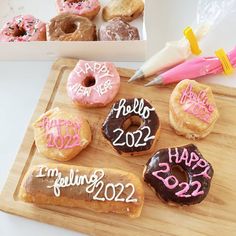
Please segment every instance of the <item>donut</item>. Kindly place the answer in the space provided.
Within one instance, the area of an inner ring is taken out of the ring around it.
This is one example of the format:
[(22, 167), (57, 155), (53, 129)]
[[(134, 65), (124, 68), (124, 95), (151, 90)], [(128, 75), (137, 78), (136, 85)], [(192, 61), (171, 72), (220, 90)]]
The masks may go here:
[[(149, 102), (142, 98), (135, 98), (133, 99), (122, 99), (116, 102), (113, 106), (109, 114), (103, 124), (102, 129), (103, 136), (108, 140), (112, 147), (116, 150), (118, 154), (125, 156), (137, 156), (146, 154), (152, 152), (155, 147), (155, 144), (159, 137), (160, 133), (160, 121), (158, 116), (155, 111), (155, 108), (151, 106)], [(132, 127), (137, 129), (135, 130), (131, 130)]]
[(70, 114), (58, 108), (55, 108), (48, 111), (42, 115), (33, 123), (34, 135), (35, 143), (38, 151), (48, 158), (53, 159), (59, 161), (67, 161), (72, 159), (79, 154), (82, 150), (86, 148), (91, 141), (91, 132), (90, 127), (87, 121), (77, 115)]
[(2, 29), (0, 31), (0, 41), (3, 42), (21, 42), (40, 41), (45, 41), (46, 39), (46, 24), (42, 22), (34, 17), (30, 15), (18, 15), (4, 25)]
[(189, 139), (200, 139), (206, 137), (212, 130), (219, 116), (219, 114), (214, 98), (211, 88), (208, 86), (204, 85), (192, 80), (183, 80), (176, 86), (172, 93), (170, 97), (169, 106), (169, 115), (170, 123), (173, 128), (178, 135), (182, 135)]
[(114, 99), (118, 92), (120, 87), (120, 77), (115, 67), (112, 63), (107, 62), (103, 62), (87, 61), (80, 60), (74, 69), (70, 74), (68, 78), (67, 87), (67, 91), (68, 95), (76, 105), (87, 107), (103, 107), (110, 103)]
[(128, 22), (132, 21), (140, 16), (143, 12), (144, 8), (144, 4), (143, 0), (112, 0), (103, 8), (102, 15), (104, 20), (107, 21), (112, 19), (116, 17), (121, 17), (124, 21), (128, 21)]
[(100, 6), (99, 0), (56, 0), (56, 3), (58, 10), (59, 13), (71, 13), (80, 16), (86, 17), (90, 19), (91, 20), (96, 17), (99, 12), (101, 7)]
[(75, 15), (69, 13), (65, 13), (57, 16), (50, 20), (50, 22), (47, 26), (47, 36), (48, 40), (53, 41), (95, 41), (97, 38), (96, 31), (96, 27), (88, 18)]
[(144, 201), (144, 196), (143, 185), (139, 178), (135, 175), (121, 170), (104, 168), (96, 168), (72, 165), (48, 163), (46, 164), (31, 167), (25, 175), (21, 185), (18, 197), (22, 201), (39, 205), (43, 205), (60, 206), (74, 208), (82, 208), (91, 210), (95, 212), (113, 213), (122, 214), (134, 218), (140, 217)]
[(140, 39), (139, 34), (139, 32), (137, 28), (132, 26), (120, 18), (115, 18), (111, 20), (102, 24), (99, 30), (99, 39), (102, 41), (113, 41), (132, 40), (138, 40)]
[(210, 163), (205, 160), (200, 152), (196, 146), (191, 144), (185, 146), (172, 148), (167, 148), (159, 150), (147, 163), (144, 170), (144, 181), (154, 189), (156, 193), (164, 202), (171, 203), (179, 205), (191, 205), (199, 203), (205, 199), (209, 191), (214, 171)]

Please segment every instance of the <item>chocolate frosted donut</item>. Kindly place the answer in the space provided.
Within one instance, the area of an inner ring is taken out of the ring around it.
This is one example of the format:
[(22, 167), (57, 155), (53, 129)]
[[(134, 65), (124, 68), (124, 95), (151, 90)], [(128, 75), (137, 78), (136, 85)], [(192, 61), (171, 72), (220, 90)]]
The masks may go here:
[(140, 39), (138, 30), (137, 28), (132, 26), (120, 18), (115, 18), (101, 25), (99, 32), (99, 39), (102, 41), (114, 41), (133, 40), (138, 40)]
[[(148, 183), (152, 187), (155, 189), (157, 195), (159, 195), (164, 201), (169, 202), (173, 202), (182, 205), (190, 205), (200, 203), (207, 195), (209, 191), (212, 177), (214, 172), (212, 167), (210, 163), (205, 160), (195, 145), (191, 144), (182, 147), (162, 149), (157, 152), (147, 163), (144, 172), (144, 181)], [(176, 168), (180, 172), (174, 173)], [(186, 175), (184, 179), (182, 174), (184, 174)], [(182, 173), (183, 173), (177, 175), (177, 173)]]
[(66, 14), (61, 14), (57, 16), (52, 19), (51, 20), (48, 26), (48, 40), (55, 41), (55, 40), (64, 41), (94, 41), (97, 39), (96, 32), (96, 27), (88, 18), (79, 16), (73, 14), (65, 13)]
[[(157, 140), (159, 136), (160, 130), (160, 122), (154, 108), (145, 100), (141, 98), (135, 98), (133, 99), (122, 99), (115, 103), (112, 108), (109, 114), (102, 127), (102, 132), (105, 138), (109, 141), (112, 146), (119, 154), (128, 156), (141, 155), (148, 153), (153, 151), (154, 145)], [(128, 131), (131, 126), (138, 126), (138, 130), (137, 128), (136, 131)]]

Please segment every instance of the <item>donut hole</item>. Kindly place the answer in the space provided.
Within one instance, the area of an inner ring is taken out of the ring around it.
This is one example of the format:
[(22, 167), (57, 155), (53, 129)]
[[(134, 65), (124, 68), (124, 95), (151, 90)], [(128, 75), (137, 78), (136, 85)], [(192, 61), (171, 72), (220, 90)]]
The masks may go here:
[(85, 87), (91, 87), (95, 85), (96, 81), (94, 77), (92, 76), (87, 76), (83, 81), (82, 85)]
[(186, 172), (181, 166), (177, 165), (175, 167), (174, 165), (171, 169), (172, 176), (173, 174), (179, 181), (180, 182), (187, 182), (188, 184), (189, 178), (188, 180), (188, 176)]
[(143, 120), (138, 116), (131, 116), (131, 117), (125, 120), (122, 126), (122, 128), (126, 133), (129, 132), (134, 132), (138, 130), (143, 124)]
[(69, 34), (74, 33), (77, 29), (77, 25), (73, 22), (65, 22), (61, 27), (62, 31), (66, 34)]
[(13, 34), (14, 37), (21, 37), (27, 34), (25, 29), (22, 27), (16, 26), (16, 27)]

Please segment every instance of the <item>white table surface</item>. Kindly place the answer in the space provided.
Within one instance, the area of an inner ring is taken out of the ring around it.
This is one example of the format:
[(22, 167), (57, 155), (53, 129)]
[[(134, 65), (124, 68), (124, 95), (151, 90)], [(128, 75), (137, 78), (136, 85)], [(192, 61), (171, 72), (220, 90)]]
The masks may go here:
[[(53, 61), (36, 61), (32, 62), (26, 61), (21, 62), (3, 61), (0, 64), (0, 132), (1, 130), (0, 141), (1, 154), (0, 163), (0, 191), (6, 180), (9, 171), (13, 163), (27, 126), (36, 105), (42, 89), (47, 78), (51, 66)], [(161, 49), (166, 41), (174, 40), (180, 38), (183, 28), (193, 22), (196, 17), (196, 12), (197, 0), (146, 0), (149, 2), (147, 11), (149, 15), (147, 24), (148, 38), (148, 56), (152, 55), (156, 51)], [(16, 235), (20, 236), (31, 235), (35, 236), (40, 235), (48, 236), (55, 235), (67, 235), (71, 236), (80, 234), (56, 227), (0, 212), (0, 236)], [(226, 24), (235, 25), (236, 16), (232, 16), (217, 27), (204, 41), (201, 45), (205, 55), (212, 55), (217, 48), (224, 47), (227, 51), (235, 47), (236, 31), (235, 27), (225, 27)], [(204, 81), (223, 84), (227, 86), (236, 87), (236, 75), (231, 76), (227, 79), (223, 74), (213, 78), (203, 78)], [(138, 68), (141, 64), (135, 63), (118, 63), (116, 65), (134, 68)]]

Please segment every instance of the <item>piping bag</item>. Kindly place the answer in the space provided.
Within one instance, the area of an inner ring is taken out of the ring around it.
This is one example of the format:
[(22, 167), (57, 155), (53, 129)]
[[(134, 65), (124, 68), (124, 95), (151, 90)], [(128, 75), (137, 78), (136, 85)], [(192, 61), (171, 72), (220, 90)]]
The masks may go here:
[[(168, 84), (175, 83), (181, 81), (185, 79), (194, 79), (202, 77), (208, 75), (215, 75), (224, 72), (224, 69), (220, 60), (218, 57), (198, 57), (180, 64), (173, 68), (165, 72), (160, 75), (155, 79), (144, 86), (151, 86), (161, 84), (165, 85)], [(236, 68), (236, 47), (231, 51), (227, 55), (232, 67)]]
[[(189, 41), (184, 37), (178, 41), (167, 42), (164, 48), (151, 57), (150, 59), (146, 61), (140, 69), (136, 71), (135, 75), (127, 82), (129, 82), (148, 77), (161, 72), (179, 64), (183, 62), (189, 58), (192, 54), (191, 47)], [(193, 24), (192, 28), (196, 38), (198, 42), (202, 39), (222, 21), (226, 17), (231, 13), (235, 11), (236, 7), (236, 0), (199, 0), (198, 5), (196, 22)]]

